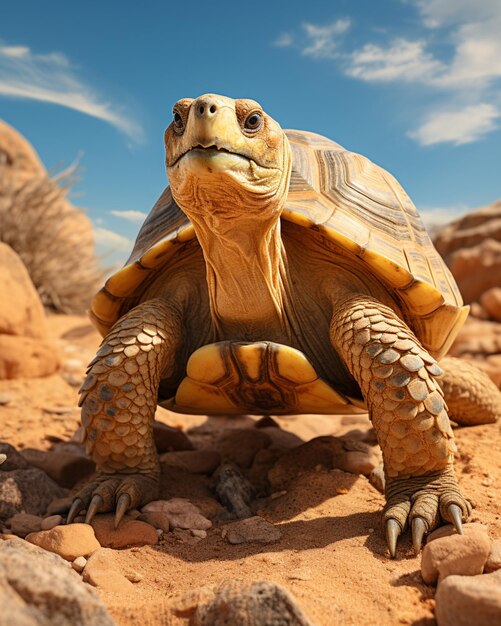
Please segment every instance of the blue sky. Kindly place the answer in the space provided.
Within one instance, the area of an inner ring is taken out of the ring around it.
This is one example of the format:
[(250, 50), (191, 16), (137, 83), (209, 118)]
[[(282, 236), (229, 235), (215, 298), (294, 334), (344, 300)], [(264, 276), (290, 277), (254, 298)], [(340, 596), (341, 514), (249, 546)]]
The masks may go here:
[(173, 103), (180, 98), (211, 92), (256, 99), (284, 127), (316, 131), (373, 160), (395, 174), (429, 221), (439, 221), (501, 197), (501, 2), (497, 0), (401, 0), (261, 1), (248, 2), (191, 0), (183, 3), (142, 1), (70, 2), (36, 0), (5, 4), (0, 25), (0, 116), (22, 132), (33, 143), (49, 171), (57, 172), (79, 157), (83, 178), (73, 191), (72, 202), (84, 208), (95, 223), (100, 250), (113, 251), (109, 259), (125, 259), (139, 226), (165, 184), (163, 131), (170, 122)]

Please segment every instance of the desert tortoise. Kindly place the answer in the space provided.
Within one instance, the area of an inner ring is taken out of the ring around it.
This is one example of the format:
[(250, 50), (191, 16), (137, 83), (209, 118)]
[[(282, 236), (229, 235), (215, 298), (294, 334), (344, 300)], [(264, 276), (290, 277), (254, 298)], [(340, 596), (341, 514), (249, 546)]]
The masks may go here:
[[(283, 130), (254, 100), (234, 100), (212, 94), (178, 101), (174, 108), (174, 118), (165, 134), (167, 171), (170, 183), (143, 224), (127, 265), (109, 279), (92, 303), (91, 318), (105, 337), (80, 392), (87, 449), (97, 465), (98, 477), (81, 490), (69, 511), (69, 523), (85, 507), (89, 522), (96, 512), (116, 509), (117, 524), (126, 510), (158, 497), (159, 466), (151, 429), (158, 398), (174, 410), (199, 413), (333, 413), (368, 408), (383, 454), (386, 478), (385, 524), (390, 552), (394, 555), (398, 536), (410, 522), (415, 545), (441, 520), (452, 521), (459, 530), (469, 514), (469, 505), (460, 492), (453, 470), (454, 439), (438, 378), (443, 373), (437, 362), (446, 352), (467, 315), (454, 280), (431, 243), (413, 203), (392, 176), (368, 160), (315, 133)], [(473, 421), (481, 402), (494, 420), (500, 408), (488, 380), (473, 370), (481, 382), (462, 404), (465, 420)]]

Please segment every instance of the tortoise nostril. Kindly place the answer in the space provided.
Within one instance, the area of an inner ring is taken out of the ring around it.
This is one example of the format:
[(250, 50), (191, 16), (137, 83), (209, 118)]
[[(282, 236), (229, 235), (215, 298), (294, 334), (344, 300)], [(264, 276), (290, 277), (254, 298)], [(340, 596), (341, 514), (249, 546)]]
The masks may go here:
[(214, 114), (216, 112), (217, 108), (214, 104), (212, 105), (211, 105), (210, 109), (210, 113)]
[(199, 111), (200, 115), (203, 115), (205, 110), (205, 107), (202, 105), (199, 106)]

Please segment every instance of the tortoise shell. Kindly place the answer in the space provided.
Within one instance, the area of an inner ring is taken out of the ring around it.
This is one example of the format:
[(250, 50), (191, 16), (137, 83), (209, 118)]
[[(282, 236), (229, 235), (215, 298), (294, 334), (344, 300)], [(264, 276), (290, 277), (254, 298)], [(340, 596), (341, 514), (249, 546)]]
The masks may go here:
[[(465, 307), (453, 277), (431, 242), (416, 208), (403, 189), (393, 176), (363, 156), (346, 150), (336, 143), (318, 134), (288, 129), (286, 133), (291, 146), (293, 158), (292, 174), (285, 208), (281, 219), (299, 224), (314, 236), (321, 238), (333, 253), (338, 250), (358, 258), (396, 297), (400, 304), (407, 322), (426, 349), (438, 360), (446, 353), (466, 318), (470, 307)], [(145, 283), (156, 271), (164, 270), (180, 245), (196, 237), (190, 221), (173, 200), (168, 186), (158, 200), (140, 230), (132, 252), (124, 267), (110, 277), (92, 301), (90, 317), (104, 337), (116, 321), (136, 304)]]

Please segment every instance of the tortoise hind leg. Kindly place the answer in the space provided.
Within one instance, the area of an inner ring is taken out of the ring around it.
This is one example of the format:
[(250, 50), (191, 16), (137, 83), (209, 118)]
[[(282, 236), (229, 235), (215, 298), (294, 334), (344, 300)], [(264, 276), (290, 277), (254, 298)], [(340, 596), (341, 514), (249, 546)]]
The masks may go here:
[(158, 387), (161, 376), (173, 365), (173, 357), (181, 339), (181, 315), (169, 304), (161, 300), (152, 300), (139, 305), (118, 321), (104, 340), (95, 358), (91, 363), (87, 377), (81, 389), (82, 423), (85, 430), (86, 451), (96, 463), (97, 475), (78, 492), (68, 514), (67, 523), (71, 523), (81, 509), (87, 509), (86, 523), (90, 523), (95, 513), (116, 510), (115, 524), (117, 525), (127, 510), (140, 506), (158, 497), (159, 463), (153, 437), (153, 422), (156, 408)]
[(366, 401), (383, 454), (386, 483), (385, 492), (387, 502), (383, 514), (390, 554), (395, 557), (397, 538), (407, 525), (411, 525), (414, 547), (419, 550), (424, 533), (430, 531), (443, 520), (452, 522), (460, 532), (462, 522), (469, 518), (470, 506), (461, 493), (453, 468), (453, 454), (456, 449), (441, 390), (435, 378), (442, 372), (432, 357), (425, 351), (411, 331), (392, 309), (367, 296), (357, 295), (337, 304), (333, 314), (330, 332), (332, 344), (359, 385)]
[(443, 392), (448, 407), (450, 418), (461, 425), (478, 425), (496, 422), (501, 416), (501, 393), (492, 380), (484, 372), (468, 361), (452, 357), (446, 357), (439, 362), (445, 373), (438, 380)]

